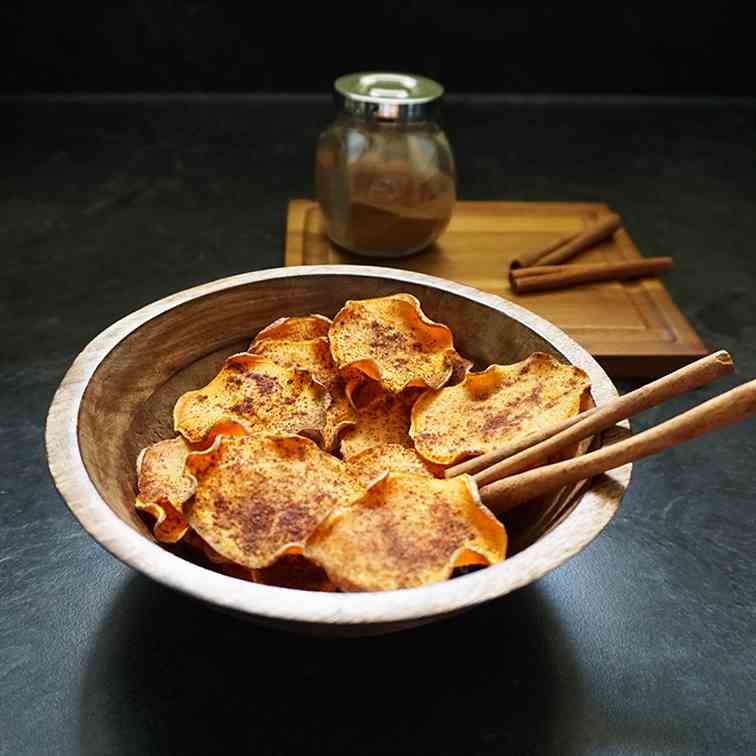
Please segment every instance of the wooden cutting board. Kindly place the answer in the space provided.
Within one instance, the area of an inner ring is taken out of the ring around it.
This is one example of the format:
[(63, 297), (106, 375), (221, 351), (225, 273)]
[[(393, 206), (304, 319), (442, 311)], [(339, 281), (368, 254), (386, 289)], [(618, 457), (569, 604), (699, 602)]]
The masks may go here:
[[(285, 265), (371, 264), (425, 273), (463, 283), (512, 301), (548, 319), (582, 344), (613, 377), (651, 377), (664, 374), (708, 353), (701, 340), (673, 302), (660, 279), (588, 284), (563, 290), (517, 295), (510, 291), (507, 272), (510, 260), (525, 250), (543, 247), (566, 235), (577, 233), (611, 210), (602, 203), (458, 202), (448, 228), (431, 248), (416, 255), (396, 260), (358, 257), (334, 246), (325, 235), (324, 221), (316, 202), (297, 198), (289, 203)], [(604, 262), (636, 259), (641, 255), (623, 228), (609, 240), (579, 255), (579, 262)]]

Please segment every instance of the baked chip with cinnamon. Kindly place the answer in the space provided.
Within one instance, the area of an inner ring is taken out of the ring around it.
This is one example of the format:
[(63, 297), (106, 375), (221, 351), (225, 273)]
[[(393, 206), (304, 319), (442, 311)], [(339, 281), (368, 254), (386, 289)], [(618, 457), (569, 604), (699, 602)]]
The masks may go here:
[(309, 537), (304, 554), (321, 565), (335, 585), (345, 591), (380, 591), (420, 586), (448, 579), (456, 567), (478, 564), (487, 565), (501, 561), (506, 555), (507, 536), (504, 527), (480, 501), (474, 481), (466, 474), (449, 480), (438, 480), (414, 475), (390, 473), (376, 481), (359, 500), (330, 514)]
[(331, 398), (326, 388), (305, 371), (281, 366), (263, 356), (241, 353), (227, 358), (221, 371), (208, 385), (201, 389), (187, 392), (180, 397), (174, 408), (174, 428), (192, 443), (202, 442), (213, 427), (220, 421), (232, 421), (249, 433), (301, 433), (321, 440), (325, 429), (327, 413)]
[(344, 380), (334, 363), (331, 354), (328, 339), (324, 337), (302, 340), (289, 340), (281, 338), (258, 338), (250, 347), (250, 353), (261, 355), (281, 366), (309, 371), (315, 379), (326, 387), (332, 400), (329, 406), (323, 431), (324, 447), (329, 450), (334, 448), (342, 431), (355, 424), (356, 413), (346, 395)]
[[(213, 565), (232, 565), (233, 563), (213, 549), (198, 533), (190, 529), (185, 539), (185, 544), (200, 553), (198, 554)], [(248, 571), (250, 568), (243, 568)]]
[(360, 393), (359, 397), (365, 403), (359, 402), (355, 426), (346, 430), (341, 436), (340, 451), (343, 458), (348, 459), (367, 449), (388, 444), (394, 444), (409, 448), (413, 448), (413, 442), (409, 435), (411, 409), (418, 393), (409, 390), (398, 395), (388, 394), (371, 382)]
[(135, 504), (138, 510), (145, 511), (155, 518), (153, 533), (157, 540), (166, 543), (175, 543), (183, 538), (188, 529), (188, 525), (182, 515), (182, 505), (193, 494), (193, 486), (191, 480), (183, 475), (185, 460), (192, 447), (181, 435), (172, 439), (160, 441), (142, 450), (137, 459), (137, 483), (138, 493)]
[(209, 450), (190, 454), (186, 462), (186, 473), (192, 477), (195, 489), (194, 496), (184, 505), (184, 514), (190, 525), (209, 546), (222, 556), (236, 564), (255, 569), (268, 567), (284, 554), (301, 553), (310, 534), (335, 507), (347, 505), (361, 496), (364, 489), (349, 472), (344, 463), (322, 450), (311, 440), (295, 435), (259, 435), (239, 437), (220, 436)]
[(450, 465), (467, 458), (485, 453), (537, 430), (554, 425), (586, 409), (589, 396), (590, 380), (582, 369), (562, 363), (546, 353), (533, 353), (526, 360), (510, 365), (493, 365), (479, 373), (468, 373), (460, 384), (435, 391), (426, 391), (412, 407), (412, 421), (409, 433), (418, 452), (426, 459), (437, 464)]
[(266, 585), (312, 591), (326, 591), (331, 592), (337, 590), (330, 581), (322, 568), (300, 554), (288, 554), (280, 557), (269, 567), (254, 569), (234, 563), (217, 552), (194, 531), (190, 529), (183, 542), (195, 550), (216, 569), (230, 576)]
[(275, 363), (284, 367), (295, 368), (310, 372), (314, 378), (328, 388), (335, 382), (340, 379), (340, 374), (332, 359), (328, 340), (325, 336), (311, 339), (301, 340), (258, 338), (249, 347), (249, 353), (263, 356)]
[(332, 401), (328, 408), (324, 428), (322, 433), (324, 449), (332, 452), (336, 447), (343, 432), (355, 426), (357, 419), (356, 411), (348, 400), (342, 388), (331, 393)]
[(306, 316), (279, 318), (262, 329), (257, 335), (250, 346), (250, 352), (255, 343), (263, 339), (271, 339), (291, 341), (307, 340), (327, 336), (332, 321), (323, 315), (314, 314)]
[(153, 502), (146, 502), (138, 497), (135, 500), (135, 509), (146, 512), (152, 516), (155, 521), (152, 528), (153, 534), (156, 540), (163, 543), (175, 543), (181, 540), (186, 534), (188, 530), (188, 525), (181, 514), (172, 506), (164, 501), (159, 503)]
[(439, 466), (435, 466), (425, 460), (413, 449), (397, 444), (390, 443), (369, 448), (347, 459), (347, 466), (350, 471), (363, 485), (368, 486), (377, 479), (388, 472), (412, 474), (430, 478), (439, 477), (444, 469)]
[[(145, 511), (154, 516), (153, 534), (159, 542), (174, 543), (182, 539), (187, 533), (188, 525), (183, 517), (182, 505), (193, 493), (192, 480), (184, 475), (185, 460), (190, 452), (205, 448), (203, 444), (190, 444), (180, 435), (172, 439), (162, 440), (143, 449), (138, 456), (136, 464), (138, 492), (135, 505), (138, 510)], [(231, 435), (245, 435), (244, 429), (232, 422), (221, 422), (212, 427), (204, 442), (208, 447), (219, 434)]]
[(339, 369), (357, 369), (369, 378), (379, 382), (387, 392), (398, 393), (407, 387), (440, 388), (449, 380), (458, 357), (454, 348), (452, 333), (447, 326), (430, 320), (423, 312), (417, 299), (406, 293), (373, 299), (348, 301), (335, 317), (328, 335), (334, 360)]

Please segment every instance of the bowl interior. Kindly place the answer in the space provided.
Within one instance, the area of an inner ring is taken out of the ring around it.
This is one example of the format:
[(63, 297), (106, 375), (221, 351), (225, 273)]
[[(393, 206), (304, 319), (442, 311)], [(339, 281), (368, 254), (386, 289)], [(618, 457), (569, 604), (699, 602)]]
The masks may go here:
[[(244, 350), (257, 331), (280, 316), (318, 313), (333, 316), (346, 300), (380, 296), (405, 291), (417, 296), (428, 316), (451, 327), (458, 350), (481, 368), (493, 363), (509, 363), (523, 359), (534, 351), (543, 351), (565, 359), (552, 343), (506, 313), (460, 294), (423, 283), (344, 274), (293, 276), (256, 281), (218, 290), (178, 304), (144, 323), (126, 335), (101, 361), (87, 386), (79, 411), (78, 438), (81, 456), (87, 472), (102, 499), (117, 516), (146, 539), (153, 537), (133, 505), (136, 487), (135, 461), (140, 450), (153, 442), (173, 436), (172, 405), (183, 392), (205, 385), (218, 371), (227, 355)], [(510, 554), (518, 553), (542, 537), (570, 512), (578, 500), (579, 486), (543, 498), (514, 513), (505, 521), (510, 535)]]

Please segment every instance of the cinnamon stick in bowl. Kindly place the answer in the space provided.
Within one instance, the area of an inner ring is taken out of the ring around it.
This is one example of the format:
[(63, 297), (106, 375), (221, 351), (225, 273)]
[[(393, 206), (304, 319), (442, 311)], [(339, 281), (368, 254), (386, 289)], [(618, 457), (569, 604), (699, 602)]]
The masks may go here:
[(756, 380), (752, 380), (705, 402), (667, 421), (633, 436), (584, 455), (530, 470), (494, 481), (480, 488), (481, 499), (495, 514), (501, 514), (546, 492), (605, 472), (628, 462), (638, 460), (747, 418), (756, 414)]
[(595, 434), (607, 430), (616, 423), (682, 394), (686, 393), (732, 373), (734, 369), (732, 357), (724, 350), (719, 350), (599, 407), (595, 407), (572, 417), (558, 424), (529, 434), (492, 451), (456, 464), (445, 471), (445, 477), (450, 478), (463, 473), (471, 474), (481, 486), (500, 478), (544, 464), (546, 460), (558, 455), (578, 442)]

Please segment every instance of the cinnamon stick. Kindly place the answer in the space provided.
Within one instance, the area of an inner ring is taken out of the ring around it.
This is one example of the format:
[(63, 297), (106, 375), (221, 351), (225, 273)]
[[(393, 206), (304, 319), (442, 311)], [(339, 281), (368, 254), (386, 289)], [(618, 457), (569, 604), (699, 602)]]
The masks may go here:
[[(539, 442), (506, 458), (500, 455), (507, 452), (506, 448), (492, 453), (491, 457), (497, 456), (501, 460), (477, 472), (474, 477), (479, 488), (503, 478), (538, 466), (586, 438), (611, 427), (618, 422), (665, 401), (706, 384), (719, 377), (732, 372), (734, 368), (732, 359), (728, 352), (721, 350), (609, 402), (589, 414), (578, 415), (580, 421), (546, 439)], [(447, 475), (462, 466), (458, 465), (447, 471)]]
[(613, 280), (624, 280), (648, 276), (653, 276), (670, 269), (672, 265), (672, 257), (656, 257), (618, 263), (572, 266), (534, 266), (530, 268), (523, 268), (510, 271), (510, 287), (517, 294), (563, 288), (585, 283)]
[(556, 424), (528, 434), (499, 448), (459, 463), (446, 469), (444, 474), (447, 479), (465, 473), (472, 475), (484, 470), (499, 462), (550, 438), (558, 433), (571, 427), (597, 411), (598, 407), (593, 407), (581, 413)]
[(652, 257), (608, 263), (573, 264), (555, 265), (538, 265), (525, 268), (519, 268), (510, 271), (510, 279), (522, 280), (522, 279), (567, 272), (572, 273), (600, 270), (602, 270), (610, 266), (621, 265), (625, 266), (629, 264), (644, 263), (657, 260), (666, 260), (672, 258), (658, 257)]
[(561, 238), (545, 247), (522, 253), (510, 262), (510, 270), (517, 269), (522, 269), (540, 264), (540, 260), (549, 254), (559, 249), (577, 238), (581, 234), (575, 233)]
[(501, 514), (524, 502), (548, 492), (596, 475), (659, 452), (744, 419), (756, 413), (756, 380), (752, 380), (659, 425), (629, 438), (584, 455), (535, 469), (497, 481), (480, 489), (481, 499), (494, 513)]
[(622, 224), (620, 216), (612, 212), (579, 234), (569, 235), (542, 249), (524, 253), (510, 262), (510, 269), (532, 266), (536, 264), (545, 265), (561, 263), (574, 256), (583, 250), (611, 236)]

